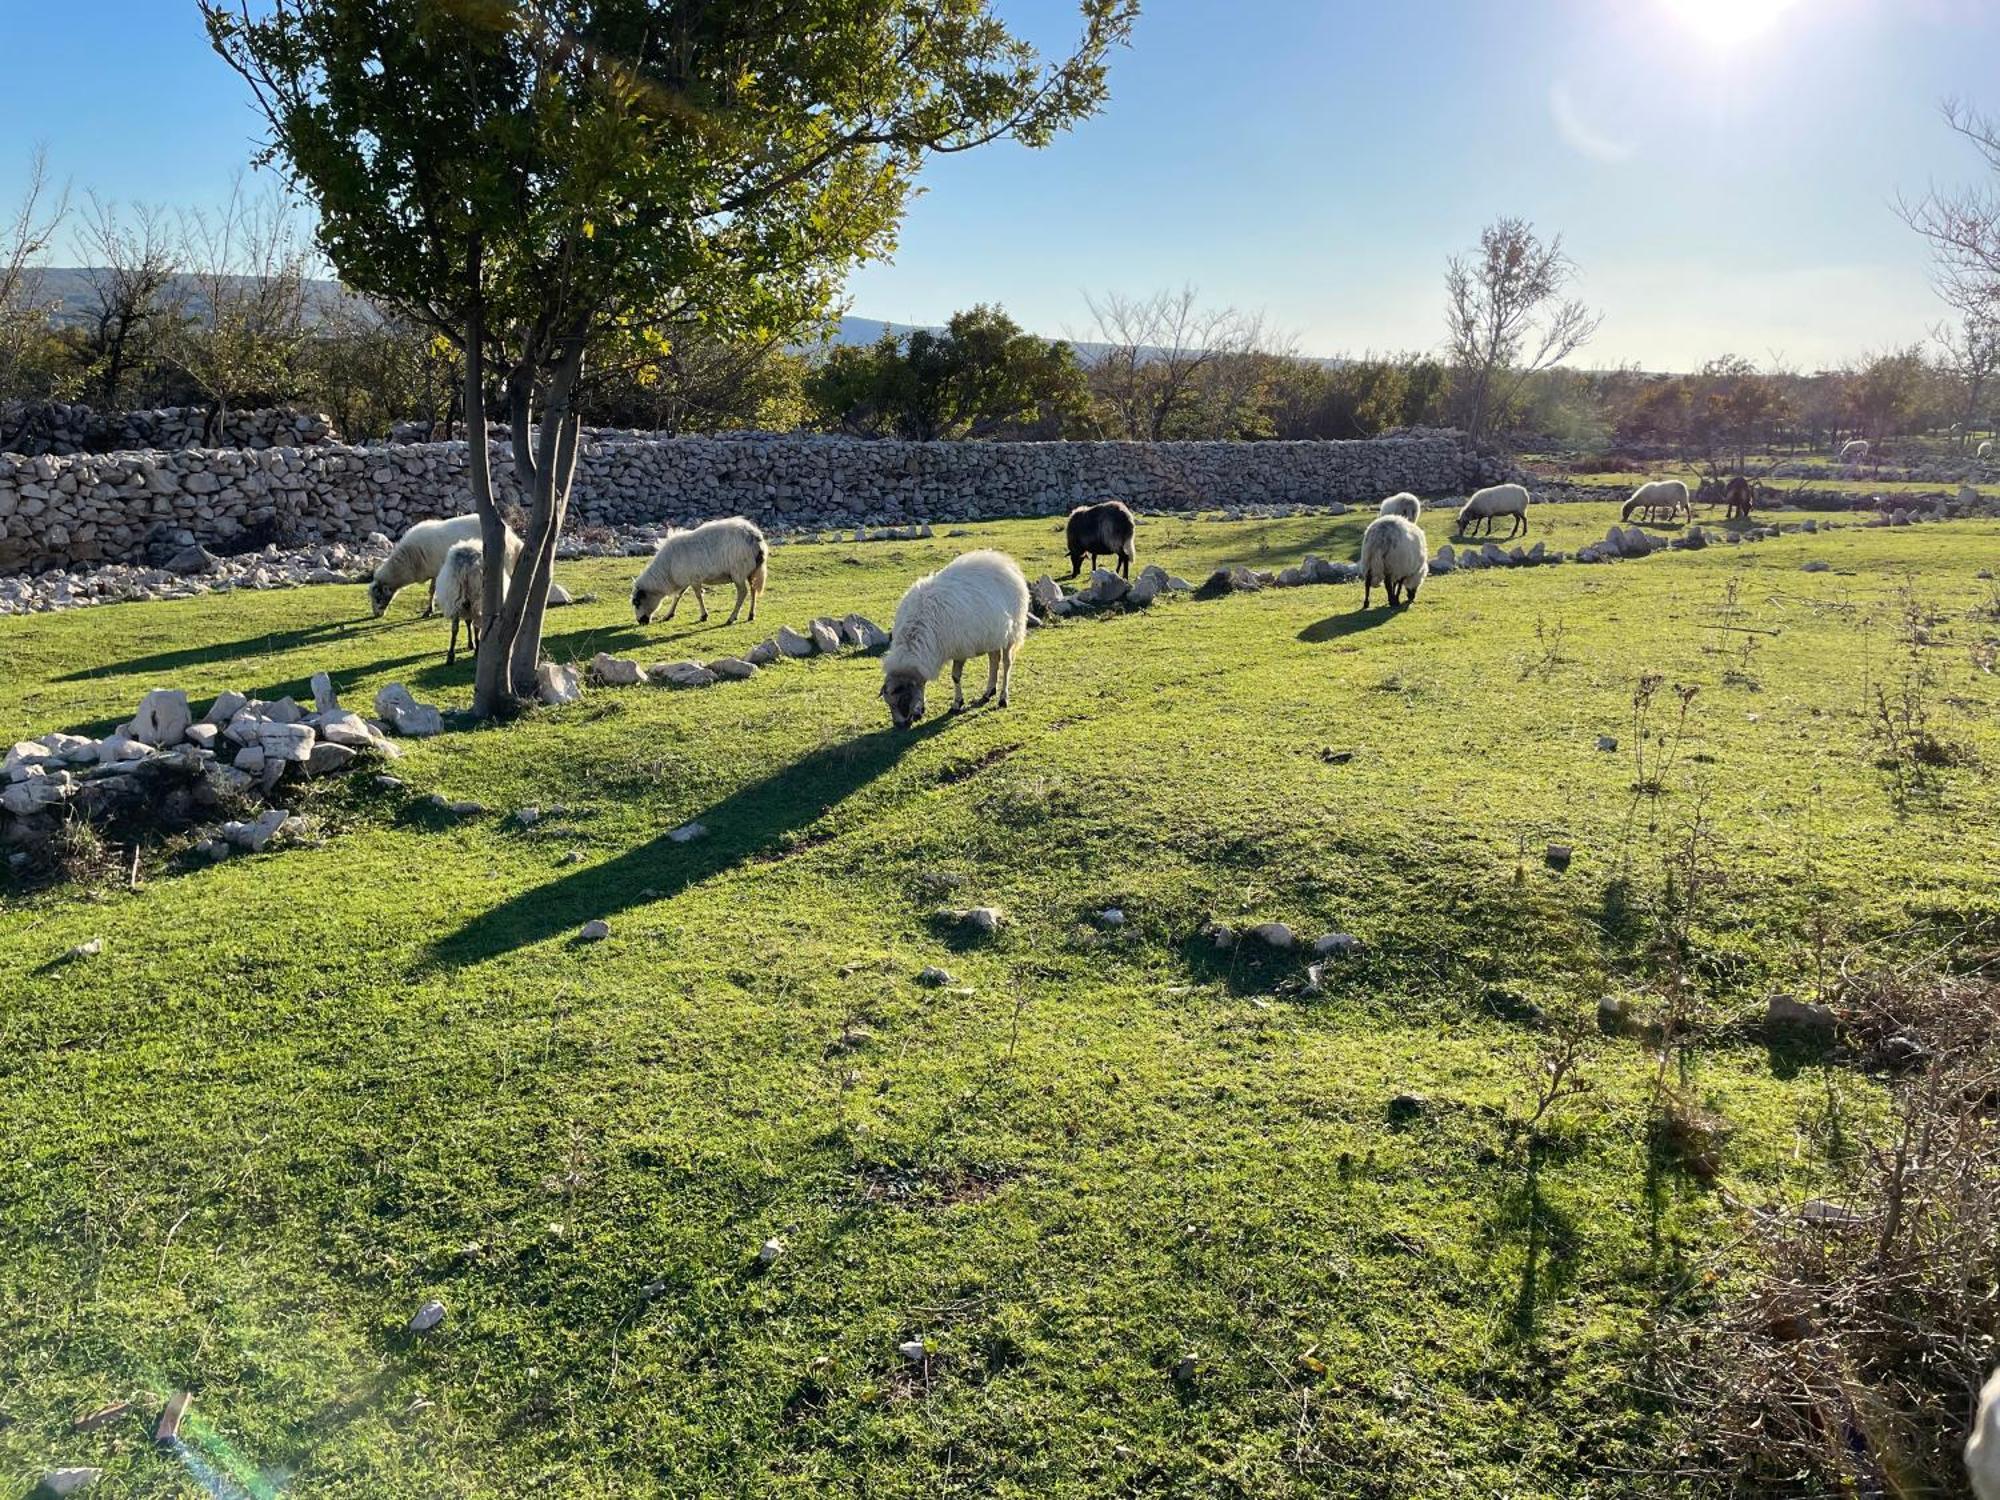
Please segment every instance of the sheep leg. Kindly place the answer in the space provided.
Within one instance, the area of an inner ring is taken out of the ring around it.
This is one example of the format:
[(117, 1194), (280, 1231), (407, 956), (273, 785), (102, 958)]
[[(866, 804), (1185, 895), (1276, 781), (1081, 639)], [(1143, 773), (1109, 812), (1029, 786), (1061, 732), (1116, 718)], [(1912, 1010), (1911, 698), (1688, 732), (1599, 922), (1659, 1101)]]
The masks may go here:
[(1079, 576), (1082, 569), (1083, 554), (1079, 552), (1070, 553), (1072, 564), (1072, 573), (1068, 575), (1071, 580)]
[(1014, 648), (1010, 645), (1000, 653), (1001, 672), (999, 694), (997, 707), (1008, 708), (1011, 683), (1011, 673), (1014, 656)]
[(1130, 552), (1125, 552), (1120, 559), (1120, 571), (1122, 576), (1129, 580), (1132, 566), (1134, 561), (1134, 555)]
[(1002, 654), (998, 651), (988, 653), (989, 674), (986, 689), (974, 706), (982, 706), (994, 698), (1000, 675)]
[(434, 577), (428, 584), (427, 602), (421, 617), (426, 618), (432, 617), (435, 613), (435, 596), (436, 582)]
[(954, 700), (951, 707), (954, 712), (964, 708), (965, 704), (962, 686), (962, 676), (965, 663), (963, 658), (952, 662), (952, 676), (954, 687)]
[(454, 617), (451, 622), (451, 635), (447, 655), (447, 666), (454, 664), (456, 644), (459, 630), (459, 621)]
[(725, 624), (734, 625), (743, 607), (745, 599), (749, 592), (746, 584), (739, 581), (735, 583), (736, 595), (734, 607)]
[(685, 587), (675, 592), (667, 612), (662, 618), (663, 622), (673, 620), (679, 604), (686, 591)]
[(1525, 532), (1527, 528), (1526, 515), (1516, 512), (1511, 519), (1509, 541), (1513, 540), (1516, 536)]
[(1417, 597), (1419, 585), (1415, 580), (1405, 584), (1404, 595), (1404, 601), (1405, 607), (1413, 605)]
[(1366, 573), (1364, 577), (1364, 610), (1369, 609), (1374, 579), (1372, 573)]
[(706, 606), (702, 585), (697, 584), (693, 586), (694, 595), (701, 612), (698, 621), (704, 623), (709, 619), (709, 613)]

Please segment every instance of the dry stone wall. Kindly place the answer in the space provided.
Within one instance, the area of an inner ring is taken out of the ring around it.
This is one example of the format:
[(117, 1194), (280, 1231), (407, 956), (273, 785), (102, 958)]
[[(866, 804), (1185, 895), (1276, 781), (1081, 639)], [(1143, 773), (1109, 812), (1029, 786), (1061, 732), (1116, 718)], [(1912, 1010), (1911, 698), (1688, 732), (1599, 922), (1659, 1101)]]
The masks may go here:
[(210, 431), (209, 412), (200, 406), (105, 412), (81, 404), (41, 401), (0, 403), (0, 452), (25, 455), (99, 453), (152, 449), (183, 449), (208, 441), (219, 447), (266, 448), (301, 446), (336, 441), (338, 436), (328, 416), (284, 407), (225, 412)]
[[(682, 522), (737, 512), (784, 532), (921, 521), (952, 522), (1059, 513), (1078, 503), (1115, 497), (1154, 510), (1265, 504), (1369, 504), (1397, 490), (1448, 496), (1504, 476), (1505, 462), (1478, 455), (1454, 432), (1425, 431), (1376, 441), (1271, 443), (911, 443), (772, 436), (658, 439), (610, 434), (588, 442), (579, 462), (574, 520), (607, 525)], [(287, 545), (359, 541), (374, 531), (394, 535), (417, 520), (468, 509), (465, 443), (358, 446), (342, 445), (0, 457), (0, 571), (141, 560), (161, 536), (182, 533), (219, 550), (275, 541)], [(496, 444), (493, 469), (504, 499), (513, 499), (511, 462)]]

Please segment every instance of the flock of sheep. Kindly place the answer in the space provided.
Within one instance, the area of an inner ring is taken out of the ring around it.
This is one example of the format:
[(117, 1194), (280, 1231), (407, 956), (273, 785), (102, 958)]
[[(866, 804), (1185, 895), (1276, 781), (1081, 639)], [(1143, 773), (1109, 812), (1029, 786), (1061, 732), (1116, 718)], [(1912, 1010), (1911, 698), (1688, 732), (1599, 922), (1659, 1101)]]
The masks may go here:
[[(926, 716), (925, 689), (951, 667), (954, 711), (965, 706), (962, 678), (966, 662), (984, 656), (989, 668), (985, 691), (976, 703), (1008, 707), (1013, 662), (1028, 630), (1030, 598), (1026, 577), (1013, 559), (994, 550), (970, 551), (910, 586), (896, 609), (881, 691), (895, 726), (906, 729)], [(649, 624), (664, 602), (668, 621), (691, 589), (704, 622), (710, 617), (703, 589), (730, 584), (737, 592), (727, 623), (733, 624), (746, 607), (752, 621), (767, 580), (769, 546), (758, 526), (738, 516), (670, 532), (632, 586), (631, 604), (636, 622)], [(401, 589), (428, 581), (431, 592), (425, 614), (440, 610), (452, 627), (446, 662), (454, 661), (461, 625), (475, 648), (483, 595), (484, 555), (477, 514), (414, 524), (400, 539), (368, 584), (371, 608), (378, 618)], [(1373, 587), (1383, 585), (1391, 607), (1412, 605), (1429, 571), (1427, 538), (1418, 524), (1423, 504), (1414, 494), (1402, 493), (1385, 498), (1362, 536), (1363, 609), (1371, 608)], [(1129, 579), (1134, 560), (1135, 516), (1121, 501), (1078, 507), (1068, 517), (1065, 540), (1074, 578), (1106, 557)], [(1457, 512), (1457, 533), (1467, 536), (1506, 517), (1509, 541), (1529, 530), (1527, 489), (1506, 482), (1476, 491)], [(1693, 514), (1688, 487), (1678, 480), (1642, 484), (1624, 507), (1623, 517)], [(510, 527), (503, 533), (510, 574), (522, 544)]]

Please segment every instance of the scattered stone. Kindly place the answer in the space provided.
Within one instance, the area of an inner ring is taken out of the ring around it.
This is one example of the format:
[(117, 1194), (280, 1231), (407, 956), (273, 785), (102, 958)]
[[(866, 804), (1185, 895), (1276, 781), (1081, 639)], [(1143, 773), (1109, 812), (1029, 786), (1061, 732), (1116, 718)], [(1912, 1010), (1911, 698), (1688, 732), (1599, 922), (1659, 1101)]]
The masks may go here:
[(73, 946), (68, 955), (71, 960), (80, 960), (96, 956), (102, 953), (104, 945), (102, 938), (94, 938)]
[(711, 686), (720, 680), (718, 674), (697, 661), (690, 660), (672, 663), (658, 663), (647, 670), (649, 680), (667, 685), (686, 688)]
[(751, 662), (740, 658), (728, 657), (711, 661), (708, 665), (708, 671), (716, 676), (740, 680), (748, 679), (758, 674), (759, 668)]
[(1192, 1354), (1185, 1354), (1177, 1362), (1172, 1373), (1172, 1378), (1176, 1383), (1184, 1385), (1191, 1384), (1199, 1375), (1201, 1368), (1201, 1362), (1198, 1357)]
[(541, 809), (537, 806), (530, 805), (517, 809), (513, 816), (515, 822), (523, 829), (533, 828), (540, 822), (542, 815)]
[(897, 1351), (904, 1359), (912, 1363), (921, 1363), (929, 1353), (927, 1342), (921, 1339), (912, 1339), (898, 1344)]
[(261, 853), (274, 837), (283, 829), (291, 815), (283, 808), (269, 808), (251, 822), (232, 820), (223, 824), (222, 835), (231, 846), (249, 853)]
[(815, 648), (813, 641), (809, 637), (798, 633), (787, 626), (781, 626), (774, 639), (776, 650), (784, 656), (795, 658), (803, 658), (814, 654)]
[(1830, 564), (1824, 560), (1814, 559), (1802, 564), (1801, 571), (1809, 573), (1822, 573), (1830, 571)]
[(1866, 1216), (1847, 1206), (1820, 1199), (1815, 1199), (1804, 1202), (1799, 1209), (1799, 1218), (1805, 1223), (1827, 1228), (1842, 1229), (1857, 1227), (1867, 1222)]
[(545, 705), (558, 706), (577, 702), (583, 696), (579, 670), (573, 665), (565, 665), (544, 661), (536, 670), (537, 699)]
[(1314, 953), (1321, 956), (1336, 955), (1346, 957), (1359, 953), (1363, 947), (1362, 941), (1350, 933), (1336, 932), (1320, 936), (1313, 944)]
[(1600, 735), (1596, 741), (1596, 748), (1601, 752), (1615, 752), (1618, 748), (1618, 740), (1614, 737), (1606, 735)]
[(782, 1240), (774, 1237), (766, 1240), (757, 1252), (756, 1261), (759, 1266), (768, 1267), (774, 1264), (785, 1255), (786, 1247)]
[(322, 671), (313, 674), (310, 680), (311, 690), (313, 694), (316, 714), (323, 715), (337, 713), (340, 709), (330, 675)]
[(1294, 934), (1288, 926), (1280, 922), (1265, 922), (1249, 928), (1245, 935), (1258, 940), (1270, 947), (1281, 951), (1291, 949), (1295, 943)]
[(443, 732), (442, 712), (436, 707), (419, 703), (401, 683), (390, 683), (377, 692), (375, 703), (377, 716), (393, 726), (398, 733), (414, 737), (428, 737)]
[(439, 1300), (432, 1299), (425, 1302), (410, 1319), (407, 1326), (410, 1331), (417, 1334), (426, 1334), (437, 1328), (444, 1320), (446, 1313), (445, 1305)]
[(989, 906), (978, 906), (961, 913), (960, 921), (963, 926), (981, 935), (992, 936), (1004, 922), (1003, 913), (997, 908)]
[(635, 660), (614, 657), (604, 652), (599, 652), (593, 657), (589, 667), (589, 675), (592, 681), (602, 686), (630, 686), (639, 684), (643, 675), (639, 664)]
[(1122, 928), (1126, 923), (1126, 914), (1121, 908), (1111, 907), (1097, 913), (1097, 920), (1100, 925), (1107, 928)]
[(83, 1432), (95, 1430), (127, 1416), (133, 1409), (133, 1402), (127, 1399), (112, 1402), (74, 1419), (71, 1425), (72, 1432)]
[(754, 666), (760, 667), (772, 664), (779, 659), (780, 653), (777, 641), (773, 638), (764, 641), (753, 647), (746, 654), (746, 660)]
[(1545, 854), (1545, 860), (1549, 867), (1559, 872), (1567, 870), (1573, 857), (1573, 850), (1570, 845), (1553, 844), (1548, 845)]
[(1389, 1102), (1387, 1112), (1391, 1122), (1408, 1122), (1429, 1114), (1430, 1102), (1425, 1096), (1406, 1092), (1397, 1094)]
[(954, 978), (947, 970), (932, 965), (922, 970), (916, 977), (919, 984), (931, 988), (942, 988), (954, 984)]
[(129, 729), (133, 738), (163, 748), (181, 743), (191, 722), (191, 712), (185, 691), (161, 689), (146, 693)]
[(886, 649), (891, 639), (890, 633), (882, 629), (866, 617), (858, 614), (848, 614), (842, 622), (845, 629), (852, 633), (855, 642), (861, 649), (872, 652)]
[(1788, 995), (1776, 994), (1770, 997), (1767, 1006), (1767, 1023), (1774, 1026), (1791, 1026), (1830, 1030), (1837, 1024), (1836, 1015), (1830, 1007), (1810, 1002), (1802, 1002)]
[(1228, 951), (1234, 948), (1237, 940), (1234, 930), (1226, 924), (1212, 921), (1206, 923), (1199, 929), (1198, 936), (1208, 942), (1216, 951)]
[(312, 746), (305, 763), (305, 775), (316, 778), (346, 770), (356, 756), (356, 751), (347, 746), (330, 742), (322, 742)]
[(833, 654), (838, 652), (842, 643), (841, 633), (832, 621), (824, 619), (815, 619), (808, 625), (808, 632), (814, 648), (821, 654)]
[(705, 837), (709, 831), (700, 821), (691, 821), (670, 831), (667, 836), (669, 840), (678, 844), (685, 844)]
[(1597, 1018), (1600, 1029), (1612, 1035), (1622, 1031), (1630, 1024), (1632, 1009), (1630, 1001), (1613, 995), (1600, 996), (1597, 1008)]
[(100, 1479), (103, 1471), (97, 1467), (73, 1466), (47, 1470), (40, 1479), (36, 1493), (53, 1497), (68, 1496), (82, 1493), (93, 1487)]

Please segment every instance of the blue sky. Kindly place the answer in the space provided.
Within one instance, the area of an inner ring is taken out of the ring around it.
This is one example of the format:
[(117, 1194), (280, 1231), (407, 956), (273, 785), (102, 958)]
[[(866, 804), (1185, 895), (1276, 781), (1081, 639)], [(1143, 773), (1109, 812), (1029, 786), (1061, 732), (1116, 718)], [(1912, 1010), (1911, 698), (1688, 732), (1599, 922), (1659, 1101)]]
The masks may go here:
[[(891, 263), (863, 268), (851, 285), (855, 313), (903, 322), (934, 322), (975, 301), (996, 301), (1038, 332), (1088, 334), (1085, 290), (1143, 292), (1193, 282), (1208, 301), (1261, 310), (1311, 353), (1434, 347), (1440, 335), (1442, 264), (1496, 214), (1518, 214), (1561, 234), (1584, 273), (1578, 289), (1607, 315), (1588, 362), (1684, 367), (1723, 351), (1810, 367), (1920, 337), (1939, 316), (1922, 246), (1892, 212), (1896, 193), (1974, 179), (1977, 163), (1938, 120), (1939, 99), (1956, 94), (2000, 112), (2000, 2), (1977, 0), (1150, 0), (1131, 49), (1115, 58), (1109, 110), (1041, 153), (1003, 146), (934, 164)], [(207, 51), (191, 4), (178, 0), (91, 0), (79, 7), (18, 4), (9, 24), (17, 62), (0, 105), (0, 203), (13, 202), (31, 143), (44, 142), (55, 174), (112, 199), (194, 205), (222, 200), (256, 137), (240, 83)], [(1053, 46), (1074, 29), (1064, 0), (995, 0), (998, 12)]]

